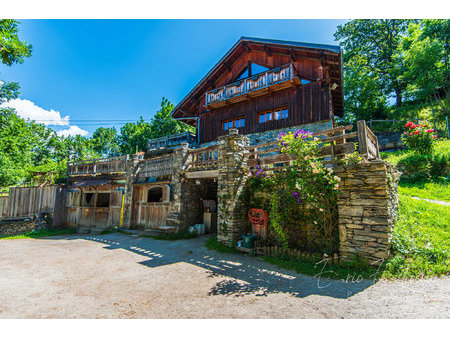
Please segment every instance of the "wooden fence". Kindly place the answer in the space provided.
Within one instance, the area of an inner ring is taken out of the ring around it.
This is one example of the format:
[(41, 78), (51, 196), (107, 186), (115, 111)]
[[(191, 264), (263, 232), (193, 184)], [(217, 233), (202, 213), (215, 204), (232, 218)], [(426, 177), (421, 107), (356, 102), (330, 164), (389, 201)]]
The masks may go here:
[[(324, 164), (331, 164), (344, 157), (356, 151), (356, 143), (353, 139), (357, 140), (359, 146), (358, 151), (366, 160), (379, 159), (379, 151), (378, 140), (374, 133), (367, 127), (366, 122), (363, 120), (358, 122), (358, 131), (346, 133), (352, 130), (353, 126), (342, 126), (327, 130), (317, 132), (313, 134), (313, 137), (322, 137), (321, 140), (323, 146), (320, 150), (319, 156), (324, 159)], [(289, 155), (285, 153), (280, 153), (277, 146), (279, 141), (275, 141), (267, 143), (255, 145), (248, 148), (248, 159), (247, 163), (250, 168), (260, 166), (263, 171), (268, 170), (273, 170), (273, 168), (265, 169), (263, 167), (269, 165), (280, 166), (289, 165), (291, 159)]]
[(61, 187), (57, 185), (48, 185), (50, 186), (34, 187), (10, 187), (8, 196), (4, 196), (0, 197), (0, 220), (31, 217), (42, 212), (48, 212), (53, 214), (57, 195), (60, 196), (59, 193)]

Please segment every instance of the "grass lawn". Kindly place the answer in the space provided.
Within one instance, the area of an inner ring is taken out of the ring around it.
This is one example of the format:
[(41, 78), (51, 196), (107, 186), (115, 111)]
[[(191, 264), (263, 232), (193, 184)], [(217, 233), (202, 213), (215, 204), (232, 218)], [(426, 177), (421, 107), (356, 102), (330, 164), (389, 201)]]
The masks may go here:
[(393, 233), (393, 252), (386, 266), (382, 276), (389, 278), (412, 278), (444, 275), (450, 273), (450, 207), (437, 204), (425, 201), (416, 200), (402, 194), (400, 194), (400, 202), (399, 219), (395, 226)]
[(399, 187), (399, 193), (403, 196), (411, 196), (430, 199), (443, 201), (450, 202), (450, 182), (446, 180), (436, 180), (429, 182), (413, 182), (415, 183), (407, 182), (409, 183), (400, 182)]
[[(299, 273), (336, 279), (353, 280), (360, 278), (376, 278), (396, 279), (417, 278), (446, 275), (450, 273), (450, 207), (439, 205), (426, 201), (416, 200), (402, 193), (400, 195), (399, 218), (393, 230), (393, 244), (391, 256), (380, 268), (367, 267), (363, 261), (357, 260), (352, 262), (339, 264), (331, 264), (306, 258), (300, 260), (282, 256), (276, 257), (263, 257), (266, 261), (279, 267), (295, 271)], [(236, 249), (227, 247), (217, 242), (217, 238), (210, 238), (205, 245), (209, 248), (220, 252), (237, 253)]]
[(0, 237), (0, 240), (25, 239), (23, 238), (37, 238), (54, 236), (71, 234), (75, 233), (75, 230), (71, 229), (52, 230), (50, 229), (43, 229), (39, 231), (32, 231), (24, 234), (12, 236), (6, 236)]

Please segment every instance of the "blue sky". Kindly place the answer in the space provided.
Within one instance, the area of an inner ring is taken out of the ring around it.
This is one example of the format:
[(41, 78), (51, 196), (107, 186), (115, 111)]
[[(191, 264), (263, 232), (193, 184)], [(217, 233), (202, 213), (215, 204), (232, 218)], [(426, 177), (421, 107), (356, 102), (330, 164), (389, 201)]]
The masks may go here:
[[(21, 100), (12, 103), (22, 116), (31, 117), (37, 120), (53, 120), (48, 125), (58, 131), (66, 130), (66, 134), (80, 133), (90, 135), (99, 126), (113, 126), (106, 120), (137, 120), (141, 115), (149, 120), (159, 108), (162, 97), (166, 97), (176, 105), (241, 36), (259, 37), (328, 44), (337, 44), (333, 37), (336, 27), (347, 20), (312, 20), (21, 20), (19, 37), (33, 45), (33, 55), (22, 64), (9, 67), (0, 64), (0, 80), (20, 82), (21, 88)], [(98, 120), (106, 122), (85, 122), (80, 120)], [(121, 124), (114, 124), (119, 130)]]

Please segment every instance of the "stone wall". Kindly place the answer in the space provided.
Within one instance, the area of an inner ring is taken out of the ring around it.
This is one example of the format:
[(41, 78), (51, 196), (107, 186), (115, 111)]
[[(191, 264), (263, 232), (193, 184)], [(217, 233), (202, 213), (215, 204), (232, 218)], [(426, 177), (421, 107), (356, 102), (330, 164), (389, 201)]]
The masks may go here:
[(9, 222), (0, 222), (0, 237), (9, 236), (14, 236), (24, 234), (30, 232), (34, 230), (45, 229), (48, 225), (46, 221), (41, 219), (36, 220), (29, 220)]
[(338, 198), (340, 253), (342, 260), (350, 260), (356, 256), (360, 256), (372, 264), (380, 264), (388, 257), (391, 244), (393, 226), (397, 218), (398, 206), (398, 181), (400, 173), (395, 170), (393, 166), (381, 160), (376, 160), (356, 165), (336, 168), (335, 172), (341, 179), (341, 186), (342, 192)]
[(233, 246), (241, 234), (242, 230), (247, 224), (244, 207), (240, 197), (249, 174), (245, 157), (246, 148), (249, 144), (248, 137), (238, 134), (236, 129), (231, 129), (229, 135), (225, 135), (219, 138), (218, 161), (218, 168), (219, 172), (218, 183), (218, 241), (229, 246)]
[[(330, 129), (332, 128), (332, 120), (326, 120), (308, 124), (300, 125), (291, 127), (265, 131), (258, 133), (254, 133), (245, 135), (249, 140), (249, 145), (253, 146), (254, 145), (267, 143), (271, 142), (275, 140), (279, 133), (295, 132), (296, 130), (303, 129), (313, 133), (319, 131)], [(196, 146), (196, 148), (201, 148), (209, 146), (218, 144), (218, 141), (213, 141), (211, 142), (203, 143)]]

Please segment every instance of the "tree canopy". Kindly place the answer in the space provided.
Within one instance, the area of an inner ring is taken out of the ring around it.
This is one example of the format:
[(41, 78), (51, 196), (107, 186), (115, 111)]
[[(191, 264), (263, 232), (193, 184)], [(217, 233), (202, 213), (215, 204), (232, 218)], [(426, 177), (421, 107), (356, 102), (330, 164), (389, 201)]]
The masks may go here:
[[(397, 113), (410, 118), (413, 114), (417, 114), (416, 109), (411, 109), (411, 104), (420, 104), (427, 103), (434, 113), (436, 103), (439, 113), (433, 117), (438, 121), (448, 114), (449, 64), (449, 20), (401, 20), (397, 19), (381, 20), (361, 20), (357, 19), (340, 25), (334, 35), (344, 49), (344, 107), (347, 117), (352, 116), (358, 119), (382, 119), (390, 117), (395, 118)], [(395, 97), (395, 106), (390, 106), (390, 97)], [(408, 106), (403, 109), (404, 103)]]

